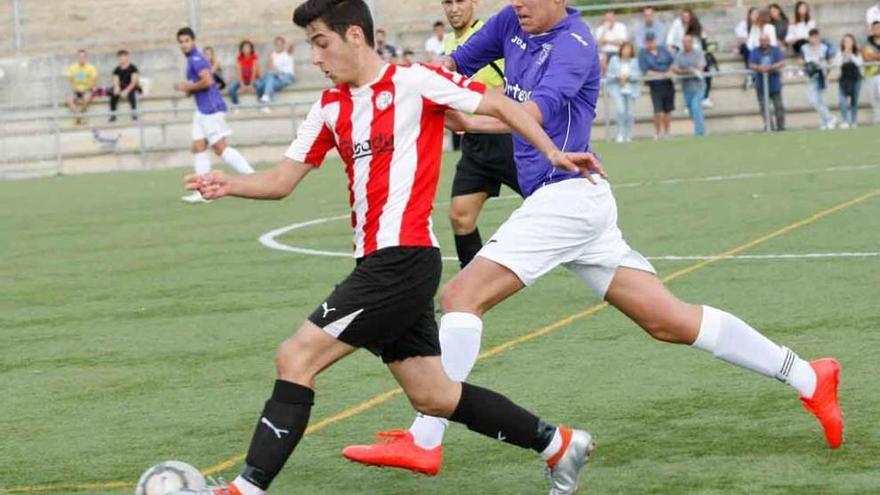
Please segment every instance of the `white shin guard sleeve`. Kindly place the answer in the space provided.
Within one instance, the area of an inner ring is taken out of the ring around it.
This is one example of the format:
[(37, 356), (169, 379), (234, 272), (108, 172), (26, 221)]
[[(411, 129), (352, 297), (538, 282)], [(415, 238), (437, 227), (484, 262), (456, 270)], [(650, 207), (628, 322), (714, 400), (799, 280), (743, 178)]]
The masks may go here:
[(242, 154), (232, 147), (231, 146), (227, 146), (221, 156), (222, 159), (241, 175), (253, 174), (254, 170)]
[(796, 388), (803, 396), (810, 397), (815, 389), (815, 374), (810, 366), (789, 349), (778, 345), (732, 314), (707, 306), (703, 306), (703, 315), (698, 339), (693, 343), (693, 347), (712, 353), (716, 358), (769, 377), (773, 377)]
[(199, 152), (194, 155), (194, 167), (196, 174), (204, 174), (210, 172), (211, 168), (210, 158), (208, 152)]
[[(466, 313), (448, 313), (442, 317), (439, 333), (442, 354), (441, 358), (445, 370), (450, 379), (461, 382), (465, 380), (470, 373), (479, 355), (482, 327), (482, 320), (474, 314)], [(441, 444), (449, 420), (418, 414), (410, 429), (414, 441), (420, 448), (433, 449)]]

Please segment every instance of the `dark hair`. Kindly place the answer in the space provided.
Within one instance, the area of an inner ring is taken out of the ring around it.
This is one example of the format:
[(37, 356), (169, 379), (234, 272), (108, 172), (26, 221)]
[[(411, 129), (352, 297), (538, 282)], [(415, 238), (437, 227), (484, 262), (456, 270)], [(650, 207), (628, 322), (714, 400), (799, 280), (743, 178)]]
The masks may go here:
[(622, 58), (623, 57), (623, 53), (625, 48), (630, 48), (630, 57), (632, 58), (636, 57), (635, 49), (633, 43), (628, 41), (623, 42), (620, 47), (618, 52), (618, 56)]
[(686, 27), (685, 34), (693, 36), (701, 39), (703, 34), (702, 31), (702, 26), (698, 18), (690, 8), (686, 8), (681, 12), (688, 13), (691, 19), (689, 23)]
[(753, 6), (748, 9), (746, 20), (747, 26), (747, 32), (751, 31), (752, 23), (751, 17), (753, 12), (759, 12), (760, 14), (760, 9), (757, 7)]
[(442, 27), (446, 28), (445, 27), (445, 24), (441, 21), (437, 20), (433, 25), (433, 28)]
[(788, 19), (785, 13), (785, 12), (779, 4), (775, 3), (771, 3), (768, 7), (768, 9), (772, 14), (772, 10), (774, 9), (778, 10), (780, 14), (780, 18), (785, 21), (788, 21)]
[(415, 55), (414, 51), (410, 49), (406, 49), (403, 51), (403, 55), (404, 57), (408, 56)]
[(372, 15), (364, 0), (308, 0), (295, 9), (293, 16), (293, 23), (303, 29), (313, 22), (320, 20), (324, 22), (330, 29), (344, 38), (348, 29), (353, 26), (361, 27), (366, 41), (370, 47), (374, 47), (374, 27)]
[(77, 50), (78, 55), (79, 53), (86, 54), (86, 50), (82, 48), (81, 48)]
[(183, 36), (188, 36), (195, 41), (196, 37), (194, 31), (189, 27), (185, 27), (178, 30), (176, 37), (178, 40)]
[(255, 48), (253, 43), (249, 40), (244, 40), (240, 43), (239, 48), (239, 55), (244, 55), (244, 48), (245, 46), (249, 46), (251, 55), (255, 54)]
[[(810, 9), (809, 5), (806, 1), (800, 0), (795, 4), (795, 16), (794, 14), (795, 23), (804, 22), (809, 22), (811, 18)], [(807, 12), (802, 19), (800, 13), (800, 8), (804, 4), (807, 8)]]
[(853, 54), (858, 54), (859, 52), (858, 44), (856, 38), (852, 34), (848, 33), (843, 36), (841, 40), (840, 48), (841, 54), (844, 50), (844, 41), (848, 38), (852, 40), (853, 50)]
[(128, 56), (129, 54), (128, 50), (122, 49), (117, 52), (117, 57), (124, 56)]
[(820, 33), (819, 29), (815, 28), (809, 30), (808, 35), (809, 37), (818, 36)]

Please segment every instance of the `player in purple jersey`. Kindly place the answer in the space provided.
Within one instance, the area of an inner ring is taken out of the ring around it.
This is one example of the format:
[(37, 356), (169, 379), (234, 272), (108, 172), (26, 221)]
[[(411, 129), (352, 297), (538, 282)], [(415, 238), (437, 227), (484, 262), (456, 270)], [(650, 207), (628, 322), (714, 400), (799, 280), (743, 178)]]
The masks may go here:
[[(444, 368), (453, 381), (466, 379), (479, 355), (483, 314), (561, 264), (572, 271), (605, 300), (626, 315), (657, 340), (686, 345), (712, 353), (717, 358), (786, 383), (798, 391), (805, 407), (820, 420), (828, 444), (836, 449), (842, 441), (843, 422), (837, 399), (840, 366), (834, 358), (806, 362), (786, 347), (779, 346), (735, 316), (712, 307), (685, 303), (667, 290), (648, 261), (625, 242), (617, 223), (617, 207), (609, 182), (595, 174), (595, 184), (576, 175), (554, 169), (538, 151), (514, 133), (518, 179), (526, 199), (471, 262), (444, 289), (440, 300), (445, 313), (441, 321), (440, 336)], [(468, 76), (494, 59), (505, 58), (506, 95), (520, 103), (563, 151), (589, 151), (590, 127), (594, 118), (601, 77), (596, 43), (577, 11), (566, 8), (566, 0), (511, 0), (511, 6), (502, 10), (446, 61), (447, 66)], [(345, 457), (367, 464), (405, 468), (421, 472), (437, 472), (442, 460), (442, 441), (448, 421), (419, 414), (408, 432), (388, 442), (346, 448)], [(472, 132), (511, 132), (509, 127), (490, 117), (455, 115), (450, 120), (454, 129)]]
[[(206, 148), (210, 145), (214, 152), (240, 174), (252, 174), (254, 170), (245, 158), (235, 149), (227, 145), (226, 139), (232, 132), (225, 120), (226, 106), (214, 80), (210, 64), (195, 46), (195, 33), (189, 28), (181, 28), (177, 34), (177, 39), (182, 52), (187, 58), (187, 81), (176, 83), (175, 89), (194, 97), (196, 104), (192, 127), (192, 151), (194, 155), (194, 167), (197, 174), (205, 174), (211, 170), (210, 158)], [(196, 191), (181, 198), (184, 202), (193, 204), (210, 202)]]

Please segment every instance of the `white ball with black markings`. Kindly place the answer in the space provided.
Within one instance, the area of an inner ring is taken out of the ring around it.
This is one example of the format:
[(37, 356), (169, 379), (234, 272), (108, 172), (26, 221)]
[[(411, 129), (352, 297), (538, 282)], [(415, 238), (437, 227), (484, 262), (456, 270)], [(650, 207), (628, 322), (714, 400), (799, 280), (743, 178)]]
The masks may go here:
[(140, 478), (136, 486), (135, 495), (167, 495), (184, 489), (195, 490), (201, 490), (206, 488), (206, 480), (199, 470), (188, 464), (178, 461), (165, 461), (147, 470)]

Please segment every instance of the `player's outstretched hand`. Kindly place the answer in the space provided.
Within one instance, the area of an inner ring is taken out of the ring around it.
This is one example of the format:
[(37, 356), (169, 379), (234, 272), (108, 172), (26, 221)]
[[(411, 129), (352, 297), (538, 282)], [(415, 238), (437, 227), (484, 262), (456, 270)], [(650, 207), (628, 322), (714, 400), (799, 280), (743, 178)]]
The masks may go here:
[(192, 191), (199, 191), (203, 198), (211, 200), (220, 198), (229, 194), (230, 188), (229, 179), (223, 172), (214, 170), (204, 174), (198, 174), (190, 175), (185, 178), (185, 189)]
[(591, 175), (596, 174), (607, 180), (608, 176), (601, 163), (596, 156), (591, 153), (585, 152), (571, 152), (567, 153), (560, 151), (556, 151), (548, 157), (551, 163), (554, 167), (573, 172), (578, 172), (594, 184), (597, 183)]

